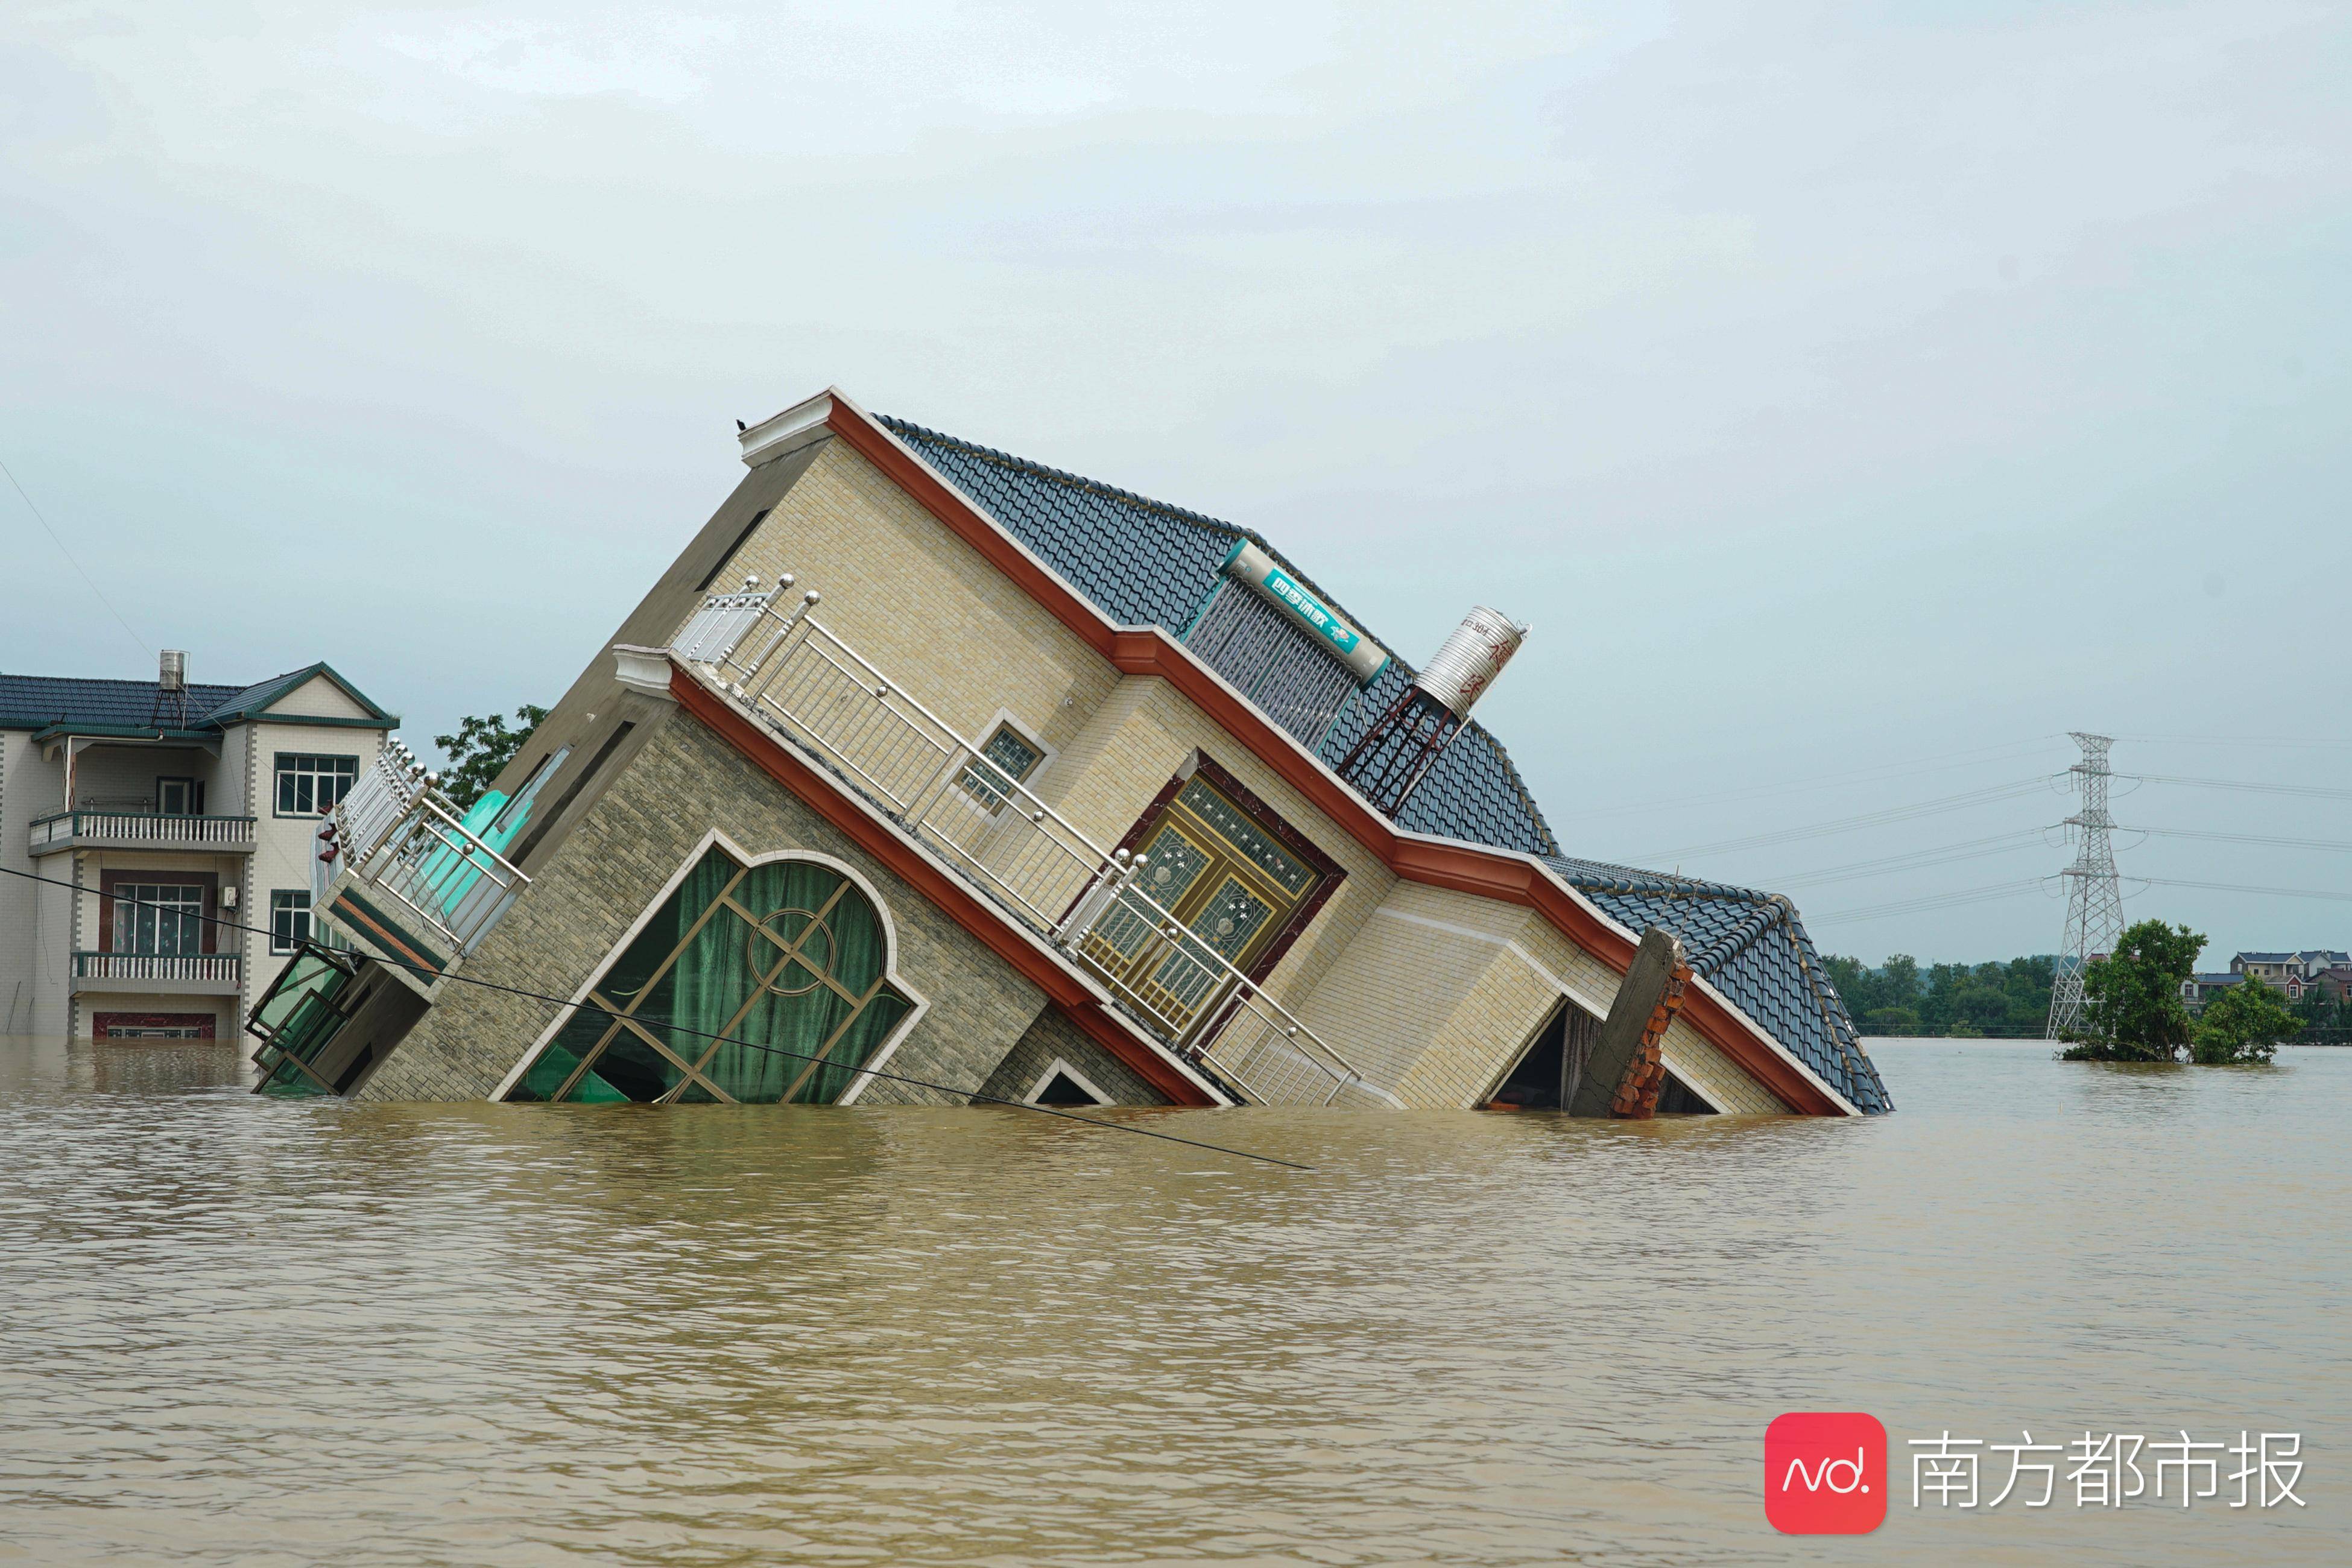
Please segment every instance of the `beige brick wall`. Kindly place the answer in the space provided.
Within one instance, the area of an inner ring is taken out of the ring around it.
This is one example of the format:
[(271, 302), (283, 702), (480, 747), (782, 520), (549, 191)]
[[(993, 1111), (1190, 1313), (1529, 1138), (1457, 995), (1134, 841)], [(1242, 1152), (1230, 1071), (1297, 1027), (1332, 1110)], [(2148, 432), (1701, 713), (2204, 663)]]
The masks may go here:
[(1729, 1059), (1685, 1019), (1678, 1016), (1671, 1025), (1662, 1043), (1663, 1058), (1666, 1068), (1729, 1114), (1789, 1115), (1790, 1109)]
[(830, 442), (720, 572), (719, 584), (732, 587), (751, 572), (770, 583), (785, 571), (796, 574), (798, 591), (819, 590), (822, 622), (958, 731), (976, 740), (1002, 708), (1052, 747), (1064, 748), (1118, 680), (1116, 668), (844, 442)]
[[(532, 889), (489, 933), (462, 973), (543, 994), (569, 997), (597, 968), (713, 826), (751, 854), (810, 849), (853, 866), (872, 883), (896, 935), (898, 973), (929, 1005), (886, 1068), (961, 1094), (876, 1079), (860, 1097), (861, 1104), (957, 1103), (987, 1080), (1045, 1005), (1044, 994), (978, 940), (695, 720), (673, 712), (618, 772), (539, 872)], [(545, 1003), (452, 982), (423, 1019), (360, 1087), (355, 1097), (371, 1100), (454, 1100), (488, 1096), (558, 1011)]]

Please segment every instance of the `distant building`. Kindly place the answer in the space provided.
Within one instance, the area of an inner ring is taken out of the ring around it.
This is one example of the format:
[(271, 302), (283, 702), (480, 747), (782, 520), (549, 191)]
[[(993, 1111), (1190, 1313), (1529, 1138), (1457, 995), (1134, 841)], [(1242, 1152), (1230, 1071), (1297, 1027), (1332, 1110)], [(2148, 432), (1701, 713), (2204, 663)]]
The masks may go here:
[[(247, 686), (187, 683), (184, 654), (166, 650), (157, 681), (0, 675), (0, 866), (50, 880), (0, 875), (0, 1032), (94, 1037), (234, 1038), (242, 1011), (272, 982), (297, 941), (311, 935), (315, 837), (323, 816), (375, 761), (396, 721), (323, 662)], [(224, 920), (261, 929), (249, 934), (217, 922)]]
[(2314, 989), (2334, 1001), (2341, 1001), (2352, 981), (2352, 954), (2337, 950), (2306, 950), (2296, 952), (2241, 952), (2233, 955), (2228, 972), (2199, 973), (2182, 984), (2181, 996), (2192, 1011), (2198, 1011), (2217, 994), (2251, 978), (2283, 993), (2289, 1002), (2298, 1001)]

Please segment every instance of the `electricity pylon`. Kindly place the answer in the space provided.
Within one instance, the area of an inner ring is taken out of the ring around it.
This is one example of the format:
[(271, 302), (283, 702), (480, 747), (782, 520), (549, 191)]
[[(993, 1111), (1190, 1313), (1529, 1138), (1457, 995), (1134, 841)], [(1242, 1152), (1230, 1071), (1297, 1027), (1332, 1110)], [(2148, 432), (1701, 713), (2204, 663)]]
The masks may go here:
[(2092, 957), (2111, 954), (2123, 928), (2122, 900), (2110, 838), (2113, 823), (2108, 809), (2110, 737), (2073, 731), (2083, 757), (2072, 769), (2081, 798), (2081, 809), (2065, 819), (2079, 848), (2075, 861), (2062, 873), (2067, 880), (2068, 909), (2064, 942), (2056, 967), (2046, 1038), (2064, 1038), (2078, 1023), (2084, 1007), (2084, 972)]

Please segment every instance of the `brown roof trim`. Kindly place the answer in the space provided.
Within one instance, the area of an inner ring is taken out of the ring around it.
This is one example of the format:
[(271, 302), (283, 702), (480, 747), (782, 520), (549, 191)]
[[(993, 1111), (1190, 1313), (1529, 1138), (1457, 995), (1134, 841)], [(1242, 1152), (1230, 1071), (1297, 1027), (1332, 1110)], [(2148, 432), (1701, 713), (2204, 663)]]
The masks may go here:
[(902, 835), (877, 819), (820, 772), (739, 713), (700, 682), (673, 665), (670, 689), (678, 705), (947, 914), (1041, 991), (1077, 1026), (1175, 1105), (1211, 1106), (1219, 1103), (1158, 1050), (1143, 1042), (1105, 1009), (1103, 1000), (958, 879), (934, 863)]
[[(1125, 674), (1160, 676), (1402, 878), (1536, 909), (1568, 938), (1622, 973), (1628, 968), (1636, 944), (1531, 858), (1461, 842), (1403, 833), (1160, 627), (1118, 626), (1003, 528), (942, 479), (889, 431), (835, 389), (830, 392), (826, 426)], [(1784, 1047), (1748, 1022), (1703, 981), (1692, 989), (1683, 1013), (1707, 1039), (1794, 1110), (1806, 1115), (1851, 1115)]]

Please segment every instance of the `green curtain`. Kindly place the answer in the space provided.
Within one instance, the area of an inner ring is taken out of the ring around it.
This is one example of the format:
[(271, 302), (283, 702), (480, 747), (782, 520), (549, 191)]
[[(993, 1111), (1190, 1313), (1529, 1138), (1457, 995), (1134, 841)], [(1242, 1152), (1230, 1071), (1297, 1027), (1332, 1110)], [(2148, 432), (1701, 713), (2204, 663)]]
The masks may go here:
[[(616, 1012), (626, 1012), (683, 1062), (695, 1064), (724, 1093), (742, 1102), (831, 1103), (912, 1005), (883, 980), (887, 952), (880, 914), (860, 890), (835, 869), (804, 860), (771, 861), (744, 872), (731, 857), (713, 848), (592, 987)], [(685, 1078), (676, 1063), (599, 1011), (576, 1012), (510, 1091), (510, 1100), (550, 1100), (592, 1050), (598, 1054), (566, 1099), (578, 1102), (657, 1099)], [(732, 882), (730, 901), (749, 910), (786, 943), (801, 942), (801, 956), (770, 975), (785, 953), (731, 907), (712, 908)], [(678, 1098), (688, 1102), (713, 1098), (690, 1081)], [(751, 1044), (717, 1043), (709, 1037), (722, 1034)]]

